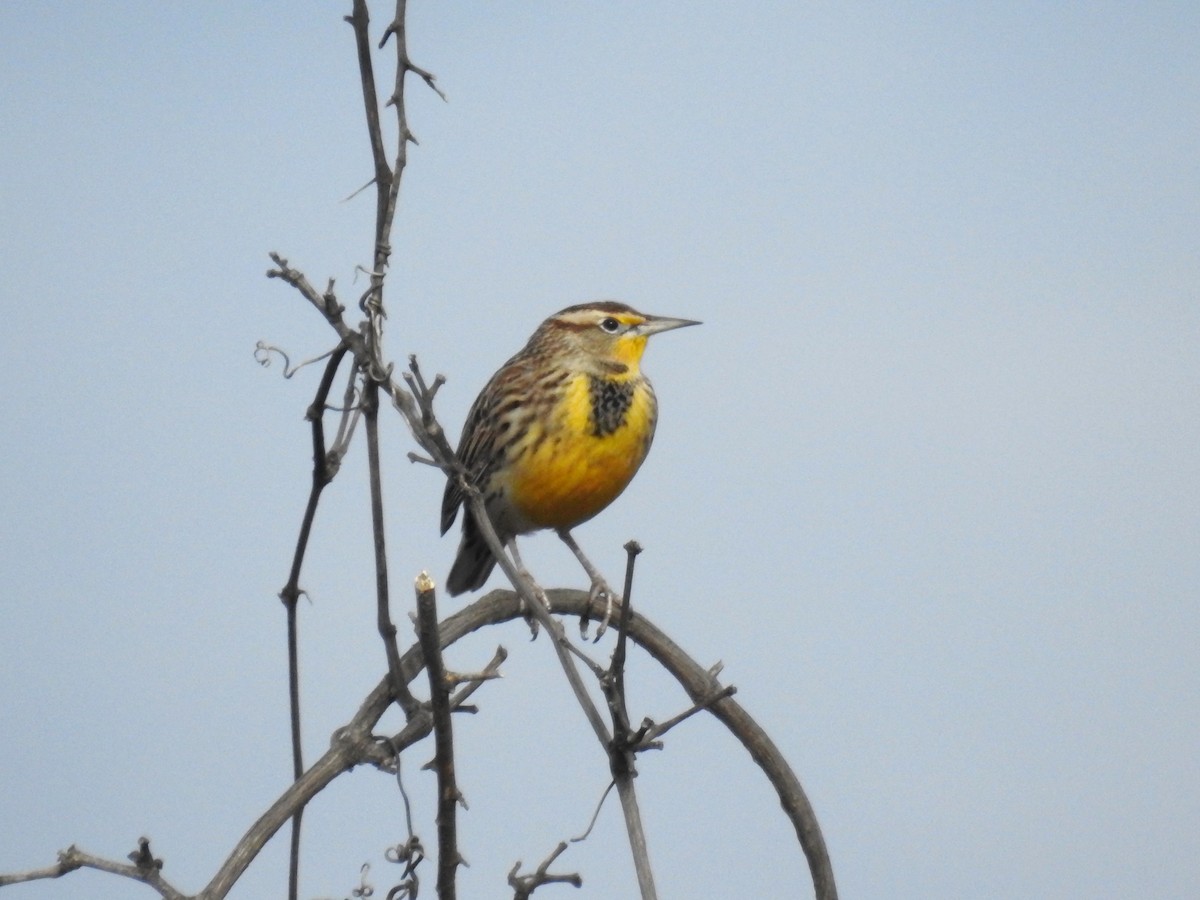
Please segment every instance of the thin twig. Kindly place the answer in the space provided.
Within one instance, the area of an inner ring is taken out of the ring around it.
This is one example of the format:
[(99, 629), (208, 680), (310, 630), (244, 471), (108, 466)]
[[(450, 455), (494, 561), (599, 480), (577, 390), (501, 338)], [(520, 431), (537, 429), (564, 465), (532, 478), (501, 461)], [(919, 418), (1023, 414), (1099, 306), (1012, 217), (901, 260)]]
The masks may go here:
[(336, 471), (346, 454), (362, 412), (360, 366), (355, 358), (350, 368), (343, 394), (343, 402), (341, 407), (336, 408), (330, 407), (326, 408), (341, 413), (335, 435), (327, 454), (328, 465)]
[(607, 798), (615, 785), (615, 781), (610, 780), (597, 804), (592, 816), (584, 832), (576, 837), (570, 838), (571, 842), (581, 842), (587, 839), (592, 831), (598, 819), (600, 813)]
[(634, 747), (635, 751), (661, 748), (658, 738), (697, 713), (706, 709), (719, 700), (735, 695), (738, 689), (733, 685), (727, 685), (714, 692), (711, 696), (693, 704), (686, 710), (660, 723), (656, 723), (648, 719), (644, 720), (642, 725), (634, 736), (636, 742)]
[(420, 839), (415, 833), (410, 799), (404, 785), (402, 774), (402, 758), (399, 748), (390, 738), (386, 742), (393, 752), (395, 763), (395, 777), (403, 801), (408, 838), (404, 843), (388, 848), (385, 852), (385, 858), (390, 862), (404, 866), (401, 876), (401, 882), (389, 891), (388, 897), (417, 897), (419, 886), (418, 867), (425, 857), (425, 851)]
[(290, 379), (301, 370), (331, 356), (337, 348), (325, 352), (315, 357), (303, 361), (293, 366), (287, 353), (280, 348), (260, 340), (255, 344), (254, 359), (265, 368), (270, 367), (273, 353), (283, 359), (284, 365), (283, 378)]
[(409, 690), (400, 670), (400, 658), (397, 642), (397, 630), (391, 619), (383, 510), (378, 425), (378, 385), (373, 381), (368, 381), (364, 397), (364, 414), (367, 438), (373, 543), (376, 577), (377, 611), (377, 627), (383, 641), (394, 695), (407, 716), (411, 718), (420, 706)]
[(607, 675), (606, 671), (600, 664), (593, 660), (580, 648), (573, 643), (568, 641), (566, 646), (569, 651), (586, 666), (599, 681), (604, 679)]
[[(368, 343), (360, 331), (350, 326), (344, 319), (345, 310), (332, 293), (323, 294), (317, 291), (303, 273), (289, 264), (286, 258), (275, 251), (268, 254), (275, 266), (266, 273), (268, 278), (279, 279), (295, 289), (318, 310), (353, 354), (357, 363), (368, 373), (374, 373), (377, 366)], [(428, 428), (422, 427), (422, 412), (417, 399), (386, 373), (378, 379), (381, 390), (387, 393), (397, 411), (401, 414), (418, 444), (449, 474), (457, 477), (465, 475), (465, 471), (457, 460), (444, 432), (436, 422)]]
[(567, 849), (567, 842), (560, 842), (531, 875), (522, 876), (518, 874), (522, 861), (517, 861), (508, 873), (508, 883), (514, 890), (514, 900), (527, 900), (537, 888), (544, 884), (559, 883), (570, 884), (577, 888), (582, 887), (582, 878), (576, 873), (560, 875), (552, 875), (548, 873), (549, 866)]
[(612, 694), (619, 702), (618, 714), (621, 720), (621, 725), (627, 735), (629, 725), (625, 697), (624, 671), (627, 649), (627, 630), (632, 608), (630, 599), (636, 558), (643, 550), (636, 540), (630, 540), (623, 546), (627, 553), (627, 560), (622, 607), (618, 625), (618, 635), (608, 675), (612, 686)]
[[(299, 779), (304, 770), (301, 739), (299, 670), (298, 653), (298, 602), (301, 592), (299, 581), (319, 500), (324, 489), (333, 479), (338, 462), (331, 463), (325, 444), (323, 415), (329, 391), (347, 350), (344, 343), (338, 345), (331, 354), (306, 415), (311, 424), (313, 466), (310, 490), (298, 537), (288, 580), (279, 595), (286, 608), (286, 621), (289, 688), (289, 705), (293, 767), (293, 779)], [(288, 900), (297, 900), (300, 844), (303, 809), (298, 808), (293, 819), (290, 839)]]
[(321, 492), (331, 481), (333, 477), (325, 445), (323, 415), (328, 395), (337, 371), (349, 348), (342, 343), (331, 354), (313, 400), (305, 414), (311, 425), (313, 465), (311, 488), (295, 549), (287, 583), (280, 592), (280, 598), (287, 605), (295, 605), (301, 592), (298, 584), (307, 549), (317, 505)]
[(122, 863), (95, 856), (79, 849), (73, 845), (58, 854), (57, 865), (10, 875), (0, 875), (0, 887), (30, 881), (56, 878), (81, 868), (89, 868), (129, 878), (143, 883), (154, 889), (165, 900), (189, 900), (186, 896), (163, 878), (161, 874), (162, 863), (150, 854), (148, 838), (139, 838), (139, 848), (128, 855), (133, 864)]
[(389, 738), (386, 742), (393, 751), (395, 762), (395, 774), (398, 787), (403, 801), (408, 839), (410, 843), (416, 839), (414, 831), (412, 812), (410, 799), (404, 785), (402, 774), (401, 755), (399, 747)]

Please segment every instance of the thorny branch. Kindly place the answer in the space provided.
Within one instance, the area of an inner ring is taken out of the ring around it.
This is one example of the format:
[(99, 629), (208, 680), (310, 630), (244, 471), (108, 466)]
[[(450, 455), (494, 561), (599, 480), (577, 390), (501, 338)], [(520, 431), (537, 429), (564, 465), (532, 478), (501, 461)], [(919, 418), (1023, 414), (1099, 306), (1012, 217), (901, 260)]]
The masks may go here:
[(346, 19), (353, 27), (362, 87), (362, 94), (375, 175), (374, 180), (377, 190), (375, 242), (368, 309), (373, 302), (381, 315), (383, 283), (391, 253), (390, 238), (397, 205), (402, 175), (407, 164), (408, 143), (417, 143), (408, 125), (404, 91), (405, 76), (411, 71), (416, 74), (445, 101), (445, 95), (436, 85), (434, 75), (413, 64), (408, 52), (405, 26), (407, 0), (397, 0), (394, 19), (384, 31), (378, 46), (382, 49), (393, 35), (396, 54), (395, 78), (388, 104), (395, 109), (397, 120), (397, 141), (395, 161), (389, 165), (383, 134), (369, 31), (369, 15), (366, 0), (354, 0), (352, 12)]
[(438, 835), (438, 866), (437, 889), (439, 900), (454, 900), (456, 893), (456, 872), (462, 862), (457, 843), (457, 808), (461, 798), (456, 779), (451, 716), (450, 686), (443, 660), (438, 638), (436, 596), (432, 579), (424, 572), (416, 579), (418, 635), (430, 687), (430, 708), (433, 721), (435, 744), (435, 765), (438, 783), (438, 798), (436, 820)]

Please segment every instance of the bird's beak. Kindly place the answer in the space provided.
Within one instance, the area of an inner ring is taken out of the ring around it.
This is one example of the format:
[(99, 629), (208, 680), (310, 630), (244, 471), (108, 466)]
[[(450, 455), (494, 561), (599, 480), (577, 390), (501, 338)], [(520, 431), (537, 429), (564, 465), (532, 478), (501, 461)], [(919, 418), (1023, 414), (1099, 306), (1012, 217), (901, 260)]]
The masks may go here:
[(674, 329), (701, 324), (699, 321), (676, 318), (654, 316), (647, 316), (645, 321), (632, 330), (641, 335), (647, 336)]

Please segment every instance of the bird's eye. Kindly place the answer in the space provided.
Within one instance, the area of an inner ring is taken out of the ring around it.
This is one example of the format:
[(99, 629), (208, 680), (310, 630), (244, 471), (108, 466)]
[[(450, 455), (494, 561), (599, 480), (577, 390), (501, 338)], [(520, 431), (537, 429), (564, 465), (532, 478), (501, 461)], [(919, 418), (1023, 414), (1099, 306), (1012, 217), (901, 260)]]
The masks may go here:
[(614, 334), (620, 329), (620, 322), (616, 319), (612, 317), (605, 317), (599, 324), (602, 330), (610, 334)]

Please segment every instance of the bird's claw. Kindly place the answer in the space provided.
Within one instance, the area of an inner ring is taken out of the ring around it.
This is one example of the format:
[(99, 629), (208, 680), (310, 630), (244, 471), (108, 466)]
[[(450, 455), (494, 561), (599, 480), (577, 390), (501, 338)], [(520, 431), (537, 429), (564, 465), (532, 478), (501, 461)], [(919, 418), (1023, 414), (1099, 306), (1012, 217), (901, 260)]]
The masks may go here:
[[(602, 579), (593, 581), (589, 592), (589, 607), (603, 601), (605, 606), (605, 612), (599, 623), (593, 642), (598, 642), (606, 632), (612, 619), (615, 607), (620, 598)], [(581, 621), (581, 635), (586, 638), (587, 618)]]
[[(539, 625), (536, 617), (529, 608), (523, 596), (520, 596), (520, 610), (531, 632), (531, 641), (536, 640), (539, 634)], [(535, 587), (535, 596), (537, 599), (546, 610), (550, 610), (550, 602), (548, 597), (544, 591), (539, 587)]]

